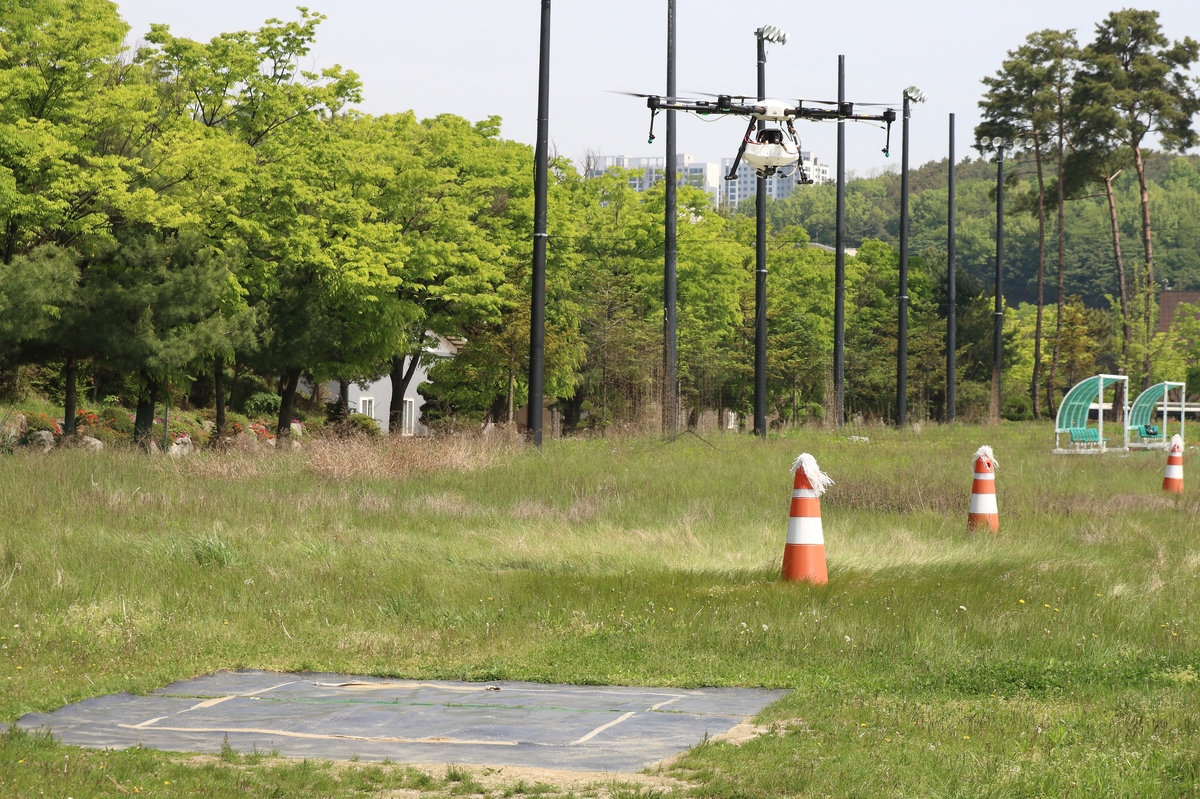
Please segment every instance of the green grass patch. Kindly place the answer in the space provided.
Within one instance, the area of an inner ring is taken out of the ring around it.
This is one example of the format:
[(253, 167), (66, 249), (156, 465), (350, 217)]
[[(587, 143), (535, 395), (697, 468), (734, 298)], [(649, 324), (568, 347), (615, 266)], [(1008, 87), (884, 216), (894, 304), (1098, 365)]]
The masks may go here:
[[(672, 767), (697, 796), (1199, 796), (1197, 580), (1200, 575), (1199, 501), (1161, 494), (1162, 453), (1056, 458), (1046, 426), (1008, 425), (998, 428), (927, 428), (920, 434), (871, 428), (867, 445), (816, 430), (762, 442), (718, 435), (715, 449), (687, 437), (669, 445), (650, 439), (553, 442), (543, 452), (477, 442), (388, 442), (260, 455), (202, 453), (179, 462), (124, 452), (18, 453), (0, 460), (0, 721), (117, 691), (147, 692), (176, 680), (223, 668), (330, 671), (396, 677), (688, 686), (728, 685), (795, 689), (758, 720), (776, 730), (742, 745), (705, 743)], [(0, 791), (36, 786), (51, 761), (99, 787), (119, 761), (131, 776), (155, 774), (185, 794), (213, 781), (311, 779), (317, 796), (406, 789), (445, 793), (475, 789), (477, 777), (444, 780), (386, 764), (300, 764), (252, 752), (202, 759), (148, 752), (94, 753), (11, 733), (0, 750)], [(829, 586), (787, 585), (779, 579), (794, 456), (810, 450), (837, 482), (822, 501), (830, 574)], [(996, 448), (1001, 531), (996, 535), (966, 531), (972, 452), (986, 442)], [(488, 793), (517, 795), (517, 779)], [(651, 794), (669, 787), (615, 788)]]

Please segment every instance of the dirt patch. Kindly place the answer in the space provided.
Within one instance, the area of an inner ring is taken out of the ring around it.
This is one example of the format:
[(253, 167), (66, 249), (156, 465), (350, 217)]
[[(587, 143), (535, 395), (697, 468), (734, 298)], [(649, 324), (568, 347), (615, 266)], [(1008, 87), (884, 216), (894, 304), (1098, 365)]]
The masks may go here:
[[(551, 796), (566, 794), (584, 795), (604, 799), (623, 789), (653, 789), (665, 791), (689, 787), (688, 783), (656, 773), (626, 773), (580, 772), (528, 767), (493, 767), (435, 766), (423, 765), (416, 768), (439, 780), (445, 780), (450, 768), (470, 772), (471, 777), (489, 792), (503, 795), (510, 788), (524, 787), (524, 793)], [(454, 789), (454, 783), (449, 783), (447, 790)]]
[[(434, 784), (417, 789), (395, 789), (379, 795), (393, 799), (416, 797), (443, 797), (463, 795), (463, 784), (468, 781), (481, 785), (489, 795), (528, 795), (547, 798), (569, 795), (594, 799), (608, 799), (617, 792), (647, 790), (668, 792), (693, 787), (689, 783), (658, 773), (627, 773), (559, 770), (529, 767), (501, 766), (492, 767), (443, 764), (426, 764), (412, 765), (370, 762), (332, 761), (334, 768), (344, 770), (368, 768), (381, 768), (387, 773), (419, 772), (428, 776)], [(178, 765), (202, 767), (224, 762), (218, 756), (198, 754), (172, 761)], [(232, 767), (253, 770), (262, 766), (241, 764)], [(281, 759), (269, 759), (262, 763), (288, 762)]]
[[(723, 743), (735, 746), (740, 746), (758, 737), (769, 735), (783, 736), (792, 731), (808, 731), (807, 723), (800, 719), (787, 719), (774, 721), (764, 725), (755, 724), (752, 719), (746, 718), (726, 732), (709, 738), (709, 743)], [(651, 766), (655, 772), (671, 768), (689, 753), (686, 749)]]

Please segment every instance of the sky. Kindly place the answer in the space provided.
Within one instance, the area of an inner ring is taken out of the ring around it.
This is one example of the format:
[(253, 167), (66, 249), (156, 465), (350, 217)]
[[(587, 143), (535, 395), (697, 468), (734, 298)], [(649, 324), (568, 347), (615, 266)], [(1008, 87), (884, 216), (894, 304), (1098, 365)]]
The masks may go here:
[[(984, 76), (994, 74), (1008, 51), (1018, 47), (1029, 33), (1046, 28), (1077, 30), (1081, 45), (1091, 40), (1097, 22), (1121, 4), (1091, 0), (1014, 0), (994, 4), (941, 0), (842, 0), (833, 4), (767, 0), (745, 4), (716, 0), (677, 0), (679, 92), (755, 94), (755, 28), (772, 24), (790, 34), (786, 45), (772, 45), (767, 60), (767, 94), (783, 98), (836, 99), (838, 54), (847, 56), (847, 100), (866, 103), (899, 102), (904, 88), (914, 84), (928, 95), (928, 102), (915, 108), (911, 122), (911, 157), (913, 166), (946, 157), (949, 113), (956, 115), (958, 157), (968, 154)], [(474, 120), (500, 115), (504, 137), (532, 144), (535, 140), (540, 0), (300, 0), (326, 16), (307, 67), (322, 68), (339, 64), (360, 74), (364, 84), (363, 111), (378, 114), (412, 110), (422, 118), (450, 112)], [(555, 0), (552, 11), (550, 133), (552, 150), (578, 161), (588, 152), (605, 155), (662, 156), (665, 138), (647, 144), (649, 113), (640, 99), (611, 92), (665, 93), (666, 1), (637, 0)], [(130, 44), (136, 44), (154, 22), (168, 24), (174, 34), (204, 41), (221, 32), (257, 28), (268, 18), (296, 19), (295, 0), (117, 0), (123, 17), (131, 25)], [(734, 154), (744, 126), (736, 117), (709, 121), (681, 115), (678, 131), (679, 151), (711, 163)], [(899, 166), (899, 130), (889, 159), (883, 156), (884, 131), (856, 123), (847, 131), (847, 168), (860, 176)], [(1156, 0), (1161, 22), (1168, 37), (1200, 39), (1200, 1)], [(830, 164), (835, 159), (836, 125), (809, 122), (797, 125), (803, 147)]]

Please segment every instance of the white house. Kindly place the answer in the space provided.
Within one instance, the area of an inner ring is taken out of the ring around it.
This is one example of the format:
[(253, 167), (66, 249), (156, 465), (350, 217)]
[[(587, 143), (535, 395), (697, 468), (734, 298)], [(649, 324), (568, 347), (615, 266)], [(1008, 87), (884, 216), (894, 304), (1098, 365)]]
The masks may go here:
[[(402, 436), (427, 436), (430, 431), (420, 422), (421, 410), (426, 400), (416, 391), (421, 384), (428, 382), (428, 370), (438, 359), (454, 357), (462, 346), (429, 331), (428, 335), (436, 340), (436, 346), (427, 348), (405, 392)], [(363, 388), (352, 382), (349, 388), (349, 405), (351, 413), (358, 413), (374, 418), (384, 433), (389, 433), (389, 413), (392, 396), (392, 382), (390, 376), (386, 375)], [(326, 396), (338, 397), (339, 384), (335, 381), (325, 385)]]

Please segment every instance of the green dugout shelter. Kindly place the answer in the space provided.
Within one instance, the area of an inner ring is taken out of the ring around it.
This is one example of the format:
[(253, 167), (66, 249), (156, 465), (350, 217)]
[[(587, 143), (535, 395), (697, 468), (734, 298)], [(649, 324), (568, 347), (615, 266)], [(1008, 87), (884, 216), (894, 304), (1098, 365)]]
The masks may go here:
[[(1140, 449), (1167, 449), (1169, 440), (1168, 429), (1169, 413), (1175, 412), (1179, 414), (1179, 434), (1183, 437), (1185, 421), (1186, 384), (1182, 382), (1166, 381), (1149, 387), (1139, 395), (1129, 408), (1126, 442), (1128, 447)], [(1178, 391), (1178, 401), (1173, 401), (1170, 395), (1174, 391)], [(1161, 413), (1156, 420), (1156, 410)]]
[[(1109, 445), (1109, 439), (1105, 437), (1104, 410), (1104, 393), (1121, 382), (1124, 386), (1123, 397), (1128, 398), (1128, 376), (1101, 374), (1082, 380), (1069, 390), (1060, 404), (1056, 418), (1054, 454), (1099, 454), (1110, 450), (1127, 451), (1129, 439), (1129, 410), (1126, 398), (1120, 408), (1120, 424), (1109, 424), (1109, 433), (1120, 436), (1113, 445)], [(1097, 410), (1095, 424), (1091, 424), (1091, 412), (1093, 408)]]

